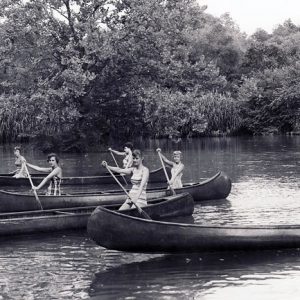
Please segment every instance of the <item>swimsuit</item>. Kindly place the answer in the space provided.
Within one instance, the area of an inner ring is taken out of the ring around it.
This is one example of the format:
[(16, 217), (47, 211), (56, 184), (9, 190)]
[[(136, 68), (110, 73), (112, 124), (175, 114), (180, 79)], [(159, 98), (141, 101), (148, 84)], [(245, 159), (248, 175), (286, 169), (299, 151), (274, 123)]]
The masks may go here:
[(21, 157), (17, 157), (15, 161), (15, 164), (17, 168), (15, 174), (16, 175), (18, 175), (18, 177), (25, 177), (23, 178), (27, 177), (27, 174), (25, 169), (23, 169), (22, 173), (20, 172), (21, 170), (22, 165), (25, 160), (24, 157), (20, 156)]
[[(175, 178), (173, 184), (171, 185), (173, 189), (174, 188), (181, 188), (183, 187), (181, 177), (182, 179), (183, 172), (180, 172)], [(178, 168), (182, 165), (180, 164), (173, 166), (171, 170), (172, 177), (173, 177)]]
[[(61, 194), (60, 186), (62, 181), (60, 177), (56, 175), (51, 178), (49, 187), (48, 188), (46, 195), (56, 195), (60, 196)], [(54, 168), (53, 169), (54, 171)]]
[[(131, 178), (132, 187), (129, 193), (129, 195), (131, 198), (135, 198), (136, 194), (137, 194), (140, 187), (143, 176), (143, 173), (144, 167), (141, 171), (136, 169), (133, 170), (133, 174)], [(142, 207), (147, 205), (146, 194), (146, 188), (147, 184), (146, 183), (137, 201), (137, 205), (141, 206)], [(131, 201), (128, 199), (127, 198), (126, 203), (130, 204)]]
[[(132, 163), (132, 158), (130, 154), (127, 154), (123, 160), (123, 166), (124, 168), (128, 168), (131, 167)], [(131, 165), (130, 163), (127, 167), (127, 165), (130, 160), (131, 158)]]

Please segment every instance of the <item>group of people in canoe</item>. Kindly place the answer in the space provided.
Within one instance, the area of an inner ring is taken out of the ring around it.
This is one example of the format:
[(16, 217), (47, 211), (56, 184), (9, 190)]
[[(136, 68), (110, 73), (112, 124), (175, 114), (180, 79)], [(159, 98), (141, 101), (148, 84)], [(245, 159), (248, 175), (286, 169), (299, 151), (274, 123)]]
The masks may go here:
[[(146, 190), (149, 177), (149, 170), (143, 163), (144, 157), (142, 151), (134, 148), (132, 143), (129, 142), (124, 144), (123, 151), (118, 151), (108, 148), (117, 166), (109, 166), (106, 161), (102, 161), (102, 166), (113, 172), (123, 175), (131, 175), (132, 188), (129, 192), (129, 196), (120, 209), (121, 210), (131, 208), (133, 204), (133, 202), (140, 207), (143, 207), (147, 205), (147, 199)], [(61, 195), (62, 169), (59, 164), (59, 158), (54, 152), (48, 155), (47, 160), (51, 167), (41, 167), (28, 163), (25, 158), (21, 154), (21, 147), (14, 147), (14, 154), (16, 158), (15, 163), (17, 169), (12, 172), (15, 178), (21, 178), (30, 177), (27, 166), (37, 171), (48, 173), (47, 175), (38, 186), (32, 186), (32, 189), (36, 191), (40, 189), (50, 182), (46, 195)], [(181, 151), (173, 151), (173, 160), (168, 159), (161, 153), (161, 149), (159, 148), (155, 151), (157, 151), (161, 159), (167, 166), (171, 168), (171, 177), (168, 183), (171, 189), (180, 188), (182, 187), (182, 180), (181, 180), (184, 168), (184, 164), (182, 162), (182, 155)], [(123, 156), (123, 163), (122, 167), (119, 167), (115, 159), (113, 154)]]

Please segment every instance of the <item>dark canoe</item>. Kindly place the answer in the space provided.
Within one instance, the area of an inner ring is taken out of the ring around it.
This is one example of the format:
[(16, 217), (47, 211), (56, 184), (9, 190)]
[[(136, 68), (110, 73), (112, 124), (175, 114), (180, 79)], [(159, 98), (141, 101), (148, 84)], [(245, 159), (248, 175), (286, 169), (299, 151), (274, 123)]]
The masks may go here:
[[(99, 175), (97, 176), (71, 177), (63, 177), (62, 182), (63, 185), (88, 185), (115, 184), (115, 181), (111, 175)], [(30, 186), (30, 182), (27, 178), (23, 178), (15, 179), (12, 175), (6, 174), (0, 174), (0, 186)], [(150, 171), (149, 178), (149, 183), (154, 183), (165, 182), (166, 180), (164, 172), (162, 168)], [(35, 185), (37, 185), (45, 178), (46, 174), (31, 174), (32, 180)], [(120, 175), (115, 176), (121, 181), (119, 182), (124, 183), (124, 178)], [(127, 182), (130, 183), (130, 176), (125, 176)], [(170, 175), (170, 169), (168, 169), (169, 177)]]
[[(120, 204), (124, 202), (126, 198), (125, 192), (119, 191), (106, 191), (104, 192), (98, 191), (96, 192), (80, 192), (58, 196), (51, 196), (39, 195), (40, 202), (41, 202), (44, 209), (63, 208), (73, 207), (92, 206), (112, 204)], [(199, 202), (209, 200), (217, 200), (224, 199), (229, 195), (231, 188), (231, 180), (225, 173), (221, 172), (209, 179), (199, 183), (185, 185), (182, 189), (176, 189), (176, 193), (187, 193), (191, 194), (195, 202)], [(39, 206), (33, 194), (34, 193), (19, 193), (0, 190), (0, 212), (7, 212), (33, 210), (38, 210)], [(149, 189), (147, 192), (147, 198), (152, 199), (164, 197), (171, 194), (169, 190), (163, 189)]]
[(187, 192), (191, 194), (195, 202), (198, 202), (208, 200), (216, 200), (225, 199), (231, 193), (232, 184), (231, 180), (226, 173), (222, 172), (218, 172), (217, 174), (210, 178), (201, 182), (197, 183), (184, 184), (183, 188), (175, 189), (177, 193)]
[[(0, 214), (0, 236), (16, 235), (43, 232), (52, 232), (61, 230), (65, 230), (85, 228), (89, 217), (92, 213), (96, 218), (100, 209), (95, 206), (88, 206), (86, 207), (80, 207), (60, 209), (55, 209), (39, 211), (34, 211)], [(144, 207), (143, 210), (153, 219), (158, 220), (167, 218), (192, 215), (194, 208), (194, 202), (192, 196), (187, 193), (151, 200), (148, 206)], [(130, 209), (122, 211), (126, 214), (134, 216), (139, 216), (139, 212), (135, 209)], [(113, 204), (115, 205), (107, 205), (104, 207), (115, 211), (119, 209), (120, 205)]]
[(132, 252), (153, 253), (195, 253), (205, 251), (214, 251), (243, 250), (290, 248), (300, 247), (300, 225), (287, 226), (283, 225), (271, 226), (206, 226), (191, 224), (186, 224), (149, 220), (130, 216), (117, 212), (110, 211), (104, 208), (100, 208), (96, 217), (92, 214), (88, 221), (87, 230), (90, 237), (99, 245), (106, 248), (115, 250)]

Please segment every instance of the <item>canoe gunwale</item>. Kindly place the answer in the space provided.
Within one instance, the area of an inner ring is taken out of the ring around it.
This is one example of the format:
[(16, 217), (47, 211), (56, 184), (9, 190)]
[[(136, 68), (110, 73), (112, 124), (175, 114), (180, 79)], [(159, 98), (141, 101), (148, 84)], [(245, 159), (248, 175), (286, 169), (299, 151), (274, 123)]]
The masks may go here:
[[(38, 195), (44, 209), (52, 209), (72, 207), (89, 206), (116, 204), (121, 204), (125, 201), (126, 197), (125, 193), (121, 190), (114, 190), (90, 191), (89, 190), (82, 192), (64, 193), (60, 196), (47, 195), (43, 194)], [(177, 194), (188, 192), (194, 199), (195, 203), (205, 201), (226, 199), (231, 190), (231, 180), (224, 172), (218, 172), (216, 175), (202, 182), (191, 184), (187, 184), (182, 188), (175, 190)], [(24, 211), (39, 210), (40, 208), (33, 194), (29, 192), (23, 192), (25, 193), (0, 190), (0, 212), (11, 212)], [(156, 200), (152, 199), (171, 196), (171, 191), (165, 187), (164, 188), (158, 187), (156, 188), (147, 189), (147, 198), (149, 203)]]
[(184, 228), (189, 228), (189, 227), (193, 228), (210, 229), (223, 229), (221, 230), (227, 229), (231, 230), (232, 229), (243, 229), (241, 230), (250, 229), (256, 230), (259, 229), (263, 230), (274, 229), (295, 229), (299, 228), (300, 230), (300, 224), (288, 225), (238, 225), (240, 226), (232, 225), (228, 225), (224, 226), (218, 225), (214, 225), (206, 226), (198, 224), (190, 224), (171, 222), (164, 221), (160, 221), (145, 219), (138, 217), (131, 216), (123, 214), (119, 211), (114, 211), (101, 207), (100, 209), (106, 213), (109, 213), (113, 215), (117, 215), (128, 219), (133, 219), (137, 222), (146, 223), (154, 223), (158, 225), (165, 225), (177, 227), (180, 226)]
[(101, 207), (97, 219), (91, 215), (88, 222), (87, 231), (90, 237), (99, 245), (108, 249), (128, 252), (145, 253), (195, 253), (211, 251), (261, 250), (265, 249), (300, 248), (300, 224), (292, 225), (228, 225), (224, 226), (214, 225), (187, 224), (143, 219), (139, 217), (125, 215), (120, 212), (113, 212)]

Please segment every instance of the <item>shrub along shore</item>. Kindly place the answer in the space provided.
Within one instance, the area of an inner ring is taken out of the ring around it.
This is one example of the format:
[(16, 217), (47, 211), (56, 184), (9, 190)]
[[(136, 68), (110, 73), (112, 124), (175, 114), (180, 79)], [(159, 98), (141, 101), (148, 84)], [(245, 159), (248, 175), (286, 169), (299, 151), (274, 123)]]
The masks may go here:
[(64, 151), (85, 151), (88, 145), (98, 145), (111, 140), (126, 140), (138, 137), (170, 137), (174, 138), (204, 136), (252, 134), (250, 135), (300, 133), (300, 28), (288, 20), (274, 29), (271, 34), (259, 29), (251, 37), (242, 32), (227, 13), (218, 19), (207, 13), (205, 7), (192, 0), (160, 1), (156, 0), (102, 1), (41, 0), (21, 1), (6, 0), (0, 3), (0, 102), (0, 142), (35, 140), (42, 150), (55, 144)]

